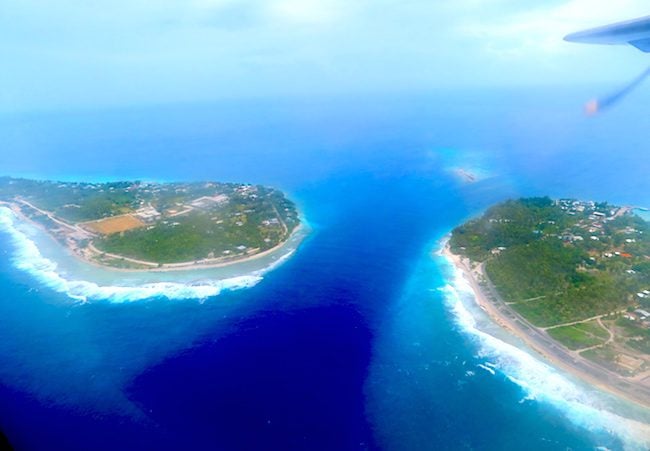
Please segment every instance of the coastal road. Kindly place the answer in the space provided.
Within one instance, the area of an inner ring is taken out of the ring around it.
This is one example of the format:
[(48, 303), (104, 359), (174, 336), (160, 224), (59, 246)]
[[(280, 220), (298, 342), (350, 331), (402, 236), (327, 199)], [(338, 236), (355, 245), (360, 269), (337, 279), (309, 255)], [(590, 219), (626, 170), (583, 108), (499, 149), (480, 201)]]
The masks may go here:
[(558, 364), (567, 370), (604, 389), (613, 391), (631, 401), (650, 408), (650, 387), (631, 378), (627, 378), (584, 358), (576, 352), (569, 351), (550, 337), (544, 330), (533, 325), (520, 315), (503, 300), (484, 270), (483, 264), (479, 264), (475, 272), (465, 265), (466, 273), (471, 278), (470, 283), (479, 294), (482, 287), (478, 284), (477, 275), (484, 281), (488, 292), (486, 297), (498, 313), (501, 318), (507, 322), (510, 327), (518, 331), (526, 337), (526, 342), (537, 352), (549, 360)]
[(44, 215), (57, 224), (62, 226), (71, 231), (79, 233), (89, 238), (95, 235), (88, 231), (76, 225), (69, 224), (61, 220), (56, 217), (50, 212), (39, 208), (24, 199), (16, 198), (16, 201)]

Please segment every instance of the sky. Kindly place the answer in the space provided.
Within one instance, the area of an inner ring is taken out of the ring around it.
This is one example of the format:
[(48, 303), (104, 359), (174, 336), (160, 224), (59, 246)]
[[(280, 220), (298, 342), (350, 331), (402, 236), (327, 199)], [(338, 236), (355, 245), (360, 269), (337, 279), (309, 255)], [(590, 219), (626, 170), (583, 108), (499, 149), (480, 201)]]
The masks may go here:
[(648, 0), (219, 0), (0, 0), (0, 111), (50, 110), (247, 98), (397, 92), (483, 87), (618, 83), (631, 79), (648, 64), (648, 56), (628, 46), (595, 46), (566, 43), (561, 38), (570, 32), (650, 14)]

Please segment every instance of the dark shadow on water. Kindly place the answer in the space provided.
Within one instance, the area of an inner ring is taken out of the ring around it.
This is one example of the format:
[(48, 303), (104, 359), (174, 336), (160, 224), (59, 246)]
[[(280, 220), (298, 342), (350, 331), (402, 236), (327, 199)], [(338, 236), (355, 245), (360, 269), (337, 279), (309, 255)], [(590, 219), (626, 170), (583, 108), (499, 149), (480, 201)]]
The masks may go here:
[(277, 312), (260, 316), (242, 323), (236, 332), (217, 341), (206, 343), (151, 369), (135, 380), (130, 389), (131, 398), (168, 434), (167, 445), (182, 445), (195, 449), (202, 448), (238, 450), (259, 449), (297, 449), (322, 450), (376, 449), (364, 412), (363, 386), (370, 356), (370, 334), (358, 312), (347, 306), (330, 306), (285, 313)]

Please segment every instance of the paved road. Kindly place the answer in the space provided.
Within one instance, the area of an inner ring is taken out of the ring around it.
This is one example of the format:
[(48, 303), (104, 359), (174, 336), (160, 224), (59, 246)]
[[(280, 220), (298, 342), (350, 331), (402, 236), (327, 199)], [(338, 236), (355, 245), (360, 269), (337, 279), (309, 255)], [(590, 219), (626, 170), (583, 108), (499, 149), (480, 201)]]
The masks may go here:
[(543, 330), (533, 325), (506, 304), (499, 294), (491, 281), (485, 273), (482, 263), (478, 268), (479, 273), (486, 283), (488, 298), (503, 316), (507, 317), (512, 326), (518, 328), (520, 332), (524, 333), (537, 348), (536, 350), (546, 357), (558, 360), (570, 369), (575, 369), (586, 379), (594, 382), (608, 385), (627, 398), (650, 408), (650, 387), (643, 385), (632, 379), (628, 379), (613, 372), (584, 358), (576, 352), (570, 351), (557, 343)]

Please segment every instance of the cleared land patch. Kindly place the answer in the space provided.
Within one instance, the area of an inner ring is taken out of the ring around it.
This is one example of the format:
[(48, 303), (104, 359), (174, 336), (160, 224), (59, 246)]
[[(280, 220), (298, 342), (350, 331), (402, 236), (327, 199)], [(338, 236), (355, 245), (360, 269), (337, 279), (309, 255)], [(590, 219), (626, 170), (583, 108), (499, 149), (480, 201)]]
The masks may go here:
[(86, 228), (104, 235), (108, 235), (126, 231), (142, 227), (145, 225), (142, 221), (130, 214), (117, 216), (95, 221), (87, 222), (80, 225)]

